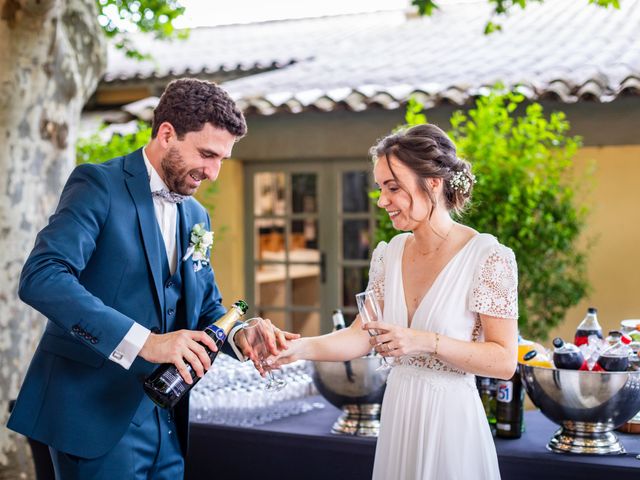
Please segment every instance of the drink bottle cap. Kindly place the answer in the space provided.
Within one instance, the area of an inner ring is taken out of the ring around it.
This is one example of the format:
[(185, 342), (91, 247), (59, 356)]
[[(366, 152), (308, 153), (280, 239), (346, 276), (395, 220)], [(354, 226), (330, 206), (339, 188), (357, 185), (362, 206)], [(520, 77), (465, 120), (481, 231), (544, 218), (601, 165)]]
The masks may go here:
[(536, 350), (532, 350), (524, 354), (523, 359), (524, 361), (528, 361), (532, 359), (536, 356), (538, 352)]
[(626, 345), (630, 344), (632, 340), (631, 337), (625, 334), (622, 334), (621, 339), (622, 343)]
[(596, 314), (597, 312), (597, 308), (591, 307), (588, 308), (588, 313), (591, 314)]
[(555, 337), (557, 338), (554, 338), (552, 344), (553, 342), (554, 347), (559, 348), (563, 346), (564, 345), (564, 341), (559, 337)]
[(247, 312), (248, 308), (248, 304), (243, 300), (239, 300), (234, 303), (234, 306), (238, 307), (242, 312), (244, 314)]

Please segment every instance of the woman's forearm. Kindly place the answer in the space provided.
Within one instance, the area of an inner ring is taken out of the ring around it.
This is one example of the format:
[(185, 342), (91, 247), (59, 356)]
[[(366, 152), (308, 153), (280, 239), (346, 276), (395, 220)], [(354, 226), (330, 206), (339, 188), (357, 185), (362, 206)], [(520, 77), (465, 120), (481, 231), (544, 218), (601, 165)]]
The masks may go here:
[[(445, 336), (440, 334), (437, 343), (437, 358), (438, 358), (455, 367), (473, 374), (489, 377), (508, 379), (513, 375), (517, 364), (517, 352), (510, 346), (504, 346), (497, 342), (490, 341), (482, 342), (474, 342), (464, 341)], [(435, 334), (432, 334), (432, 346), (430, 351), (435, 353)]]
[(347, 361), (367, 354), (371, 349), (367, 332), (361, 329), (359, 322), (354, 322), (351, 327), (320, 336), (303, 338), (293, 342), (301, 342), (296, 356), (303, 359), (318, 361)]

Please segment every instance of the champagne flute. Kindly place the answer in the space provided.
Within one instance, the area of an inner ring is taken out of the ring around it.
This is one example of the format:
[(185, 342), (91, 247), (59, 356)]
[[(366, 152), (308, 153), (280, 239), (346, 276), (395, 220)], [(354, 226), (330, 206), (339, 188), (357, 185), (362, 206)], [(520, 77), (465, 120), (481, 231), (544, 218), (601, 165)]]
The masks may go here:
[(271, 355), (267, 342), (267, 336), (268, 332), (274, 333), (273, 326), (260, 317), (256, 317), (246, 320), (243, 324), (242, 329), (245, 335), (247, 341), (254, 351), (260, 365), (266, 374), (267, 382), (264, 387), (266, 391), (277, 391), (281, 389), (286, 385), (286, 381), (281, 378), (276, 378), (270, 366), (266, 361)]
[[(379, 304), (376, 298), (373, 290), (366, 290), (366, 291), (356, 294), (356, 300), (362, 323), (366, 324), (372, 321), (382, 321), (382, 316)], [(385, 370), (391, 368), (391, 366), (385, 357), (381, 357), (382, 359), (380, 366), (375, 370)], [(375, 330), (369, 330), (370, 336), (375, 336), (376, 334)]]

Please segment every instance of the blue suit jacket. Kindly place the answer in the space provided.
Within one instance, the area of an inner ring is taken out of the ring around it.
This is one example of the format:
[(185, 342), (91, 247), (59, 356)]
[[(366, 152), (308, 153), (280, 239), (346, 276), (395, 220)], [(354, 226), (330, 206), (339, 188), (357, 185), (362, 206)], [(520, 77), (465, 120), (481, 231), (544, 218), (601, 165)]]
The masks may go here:
[[(97, 457), (107, 452), (124, 434), (144, 397), (142, 381), (156, 366), (138, 357), (128, 371), (108, 358), (135, 321), (150, 329), (161, 329), (164, 305), (161, 250), (164, 246), (158, 227), (142, 152), (138, 150), (126, 156), (113, 159), (103, 164), (78, 166), (68, 180), (55, 213), (37, 237), (34, 248), (23, 269), (19, 292), (21, 299), (45, 315), (49, 320), (33, 358), (8, 424), (9, 428), (68, 453), (89, 458)], [(195, 273), (189, 258), (183, 268), (184, 295), (187, 329), (201, 329), (225, 313), (212, 268), (205, 267)], [(206, 210), (194, 199), (190, 198), (179, 205), (182, 237), (181, 242), (186, 249), (193, 224), (202, 223), (210, 230), (210, 222)], [(178, 252), (179, 264), (185, 252)]]

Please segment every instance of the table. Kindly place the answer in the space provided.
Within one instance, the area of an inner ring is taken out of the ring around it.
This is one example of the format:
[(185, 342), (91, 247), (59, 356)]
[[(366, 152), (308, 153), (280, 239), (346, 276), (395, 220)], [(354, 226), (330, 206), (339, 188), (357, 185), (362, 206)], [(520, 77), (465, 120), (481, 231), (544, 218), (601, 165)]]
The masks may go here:
[[(245, 428), (192, 423), (186, 480), (203, 480), (223, 477), (233, 479), (321, 480), (334, 479), (363, 480), (371, 478), (376, 439), (334, 435), (330, 433), (331, 426), (341, 412), (319, 397), (312, 400), (325, 403), (325, 408), (249, 429)], [(618, 434), (629, 454), (618, 456), (595, 456), (558, 454), (547, 451), (545, 445), (558, 427), (537, 411), (527, 411), (525, 415), (526, 431), (519, 440), (495, 439), (502, 479), (534, 480), (581, 480), (610, 478), (621, 480), (640, 478), (640, 461), (634, 458), (640, 451), (640, 435)], [(460, 459), (464, 462), (464, 451)]]

